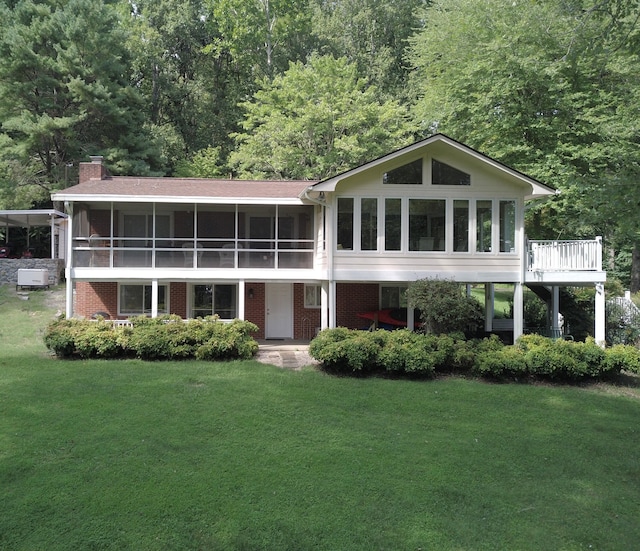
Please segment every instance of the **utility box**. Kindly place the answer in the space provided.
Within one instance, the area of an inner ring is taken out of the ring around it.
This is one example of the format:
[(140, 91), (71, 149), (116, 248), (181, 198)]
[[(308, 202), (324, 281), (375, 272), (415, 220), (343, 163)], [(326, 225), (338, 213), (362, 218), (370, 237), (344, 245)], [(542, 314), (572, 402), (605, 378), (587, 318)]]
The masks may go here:
[(18, 269), (18, 274), (17, 287), (49, 287), (49, 277), (47, 269)]

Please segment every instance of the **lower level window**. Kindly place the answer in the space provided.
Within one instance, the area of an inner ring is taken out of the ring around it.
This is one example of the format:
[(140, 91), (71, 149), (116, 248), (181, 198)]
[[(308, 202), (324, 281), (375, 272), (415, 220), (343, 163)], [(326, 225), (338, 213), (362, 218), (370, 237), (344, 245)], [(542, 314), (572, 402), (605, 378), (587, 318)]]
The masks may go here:
[(321, 285), (305, 284), (304, 290), (305, 300), (305, 308), (321, 308)]
[(192, 318), (203, 317), (213, 315), (217, 315), (222, 319), (233, 319), (237, 317), (237, 289), (236, 285), (228, 284), (214, 284), (210, 285), (193, 285)]
[[(152, 310), (152, 285), (144, 285), (120, 284), (119, 301), (119, 315), (137, 315), (150, 314)], [(164, 314), (168, 313), (167, 299), (168, 293), (166, 285), (158, 285), (158, 314)]]
[(380, 305), (382, 309), (391, 308), (407, 308), (407, 300), (406, 295), (407, 287), (406, 285), (392, 286), (385, 286), (387, 285), (381, 287)]

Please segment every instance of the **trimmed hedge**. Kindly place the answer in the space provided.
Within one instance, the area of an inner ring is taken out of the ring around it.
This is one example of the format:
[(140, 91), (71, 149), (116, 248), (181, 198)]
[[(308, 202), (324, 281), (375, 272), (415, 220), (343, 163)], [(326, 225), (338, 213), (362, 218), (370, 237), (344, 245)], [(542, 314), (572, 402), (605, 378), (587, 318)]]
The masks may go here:
[(468, 374), (495, 379), (527, 379), (572, 382), (608, 378), (624, 370), (640, 374), (640, 351), (633, 346), (619, 345), (604, 350), (592, 339), (582, 342), (555, 340), (537, 335), (524, 335), (512, 346), (506, 346), (494, 335), (485, 339), (467, 340), (461, 335), (426, 335), (406, 330), (365, 332), (343, 328), (323, 330), (310, 344), (310, 354), (329, 371), (346, 374), (387, 374), (415, 376), (432, 376), (435, 372)]
[(52, 322), (45, 331), (44, 340), (46, 346), (57, 356), (63, 358), (117, 358), (134, 357), (146, 360), (159, 360), (196, 359), (205, 360), (244, 359), (253, 357), (258, 349), (258, 345), (251, 335), (259, 329), (251, 322), (236, 320), (228, 323), (219, 321), (215, 316), (184, 322), (179, 316), (171, 315), (155, 318), (137, 317), (131, 319), (132, 325), (123, 327), (115, 326), (109, 321), (69, 320), (63, 319)]

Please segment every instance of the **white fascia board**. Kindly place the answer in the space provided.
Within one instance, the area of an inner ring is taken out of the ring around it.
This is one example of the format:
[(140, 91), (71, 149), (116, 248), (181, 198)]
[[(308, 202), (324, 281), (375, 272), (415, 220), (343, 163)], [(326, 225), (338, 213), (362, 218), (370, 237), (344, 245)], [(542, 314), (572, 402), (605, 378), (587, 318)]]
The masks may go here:
[(236, 197), (232, 198), (208, 197), (195, 197), (173, 196), (129, 195), (125, 196), (117, 195), (87, 194), (60, 194), (51, 195), (54, 201), (82, 202), (107, 202), (130, 203), (159, 203), (182, 204), (211, 204), (216, 205), (221, 204), (268, 205), (302, 205), (307, 204), (298, 198), (258, 198)]

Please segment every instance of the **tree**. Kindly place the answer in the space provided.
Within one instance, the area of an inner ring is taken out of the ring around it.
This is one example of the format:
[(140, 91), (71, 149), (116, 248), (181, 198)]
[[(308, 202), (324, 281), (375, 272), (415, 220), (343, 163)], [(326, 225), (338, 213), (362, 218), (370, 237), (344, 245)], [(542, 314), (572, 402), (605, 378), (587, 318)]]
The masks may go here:
[(408, 57), (414, 68), (412, 82), (416, 99), (415, 112), (424, 131), (443, 131), (504, 162), (562, 190), (561, 196), (529, 210), (529, 229), (531, 237), (576, 238), (597, 234), (606, 235), (608, 243), (634, 243), (640, 241), (640, 220), (634, 213), (640, 203), (638, 147), (640, 69), (637, 62), (639, 6), (631, 0), (588, 0), (535, 2), (490, 0), (439, 0), (422, 13), (426, 27), (411, 40)]
[(420, 317), (426, 333), (435, 333), (468, 332), (470, 328), (476, 329), (483, 321), (482, 307), (476, 299), (465, 295), (462, 286), (453, 280), (425, 278), (411, 283), (407, 290), (407, 296), (409, 307), (416, 308), (420, 311)]
[(313, 33), (317, 38), (320, 53), (329, 53), (337, 57), (345, 57), (357, 66), (359, 75), (367, 79), (368, 83), (375, 84), (379, 92), (396, 97), (404, 95), (408, 66), (403, 59), (407, 39), (420, 24), (418, 10), (429, 5), (431, 0), (311, 0), (313, 11)]
[[(12, 9), (5, 5), (2, 14), (4, 21), (0, 34), (0, 133), (3, 141), (2, 161), (8, 166), (18, 164), (26, 168), (22, 172), (27, 184), (40, 186), (49, 191), (65, 185), (69, 166), (91, 154), (103, 154), (113, 171), (134, 174), (147, 173), (155, 162), (155, 151), (145, 127), (140, 97), (127, 81), (127, 58), (124, 41), (114, 10), (99, 0), (42, 1), (21, 0)], [(5, 187), (17, 183), (4, 181)]]
[(292, 63), (288, 71), (270, 81), (263, 81), (262, 89), (254, 94), (253, 101), (245, 103), (244, 132), (236, 135), (237, 149), (231, 156), (231, 162), (242, 176), (283, 179), (320, 179), (355, 166), (406, 144), (411, 140), (413, 127), (408, 123), (407, 111), (396, 101), (379, 102), (374, 87), (366, 87), (364, 79), (358, 79), (356, 67), (343, 58), (337, 59), (330, 56), (313, 56), (307, 64)]

